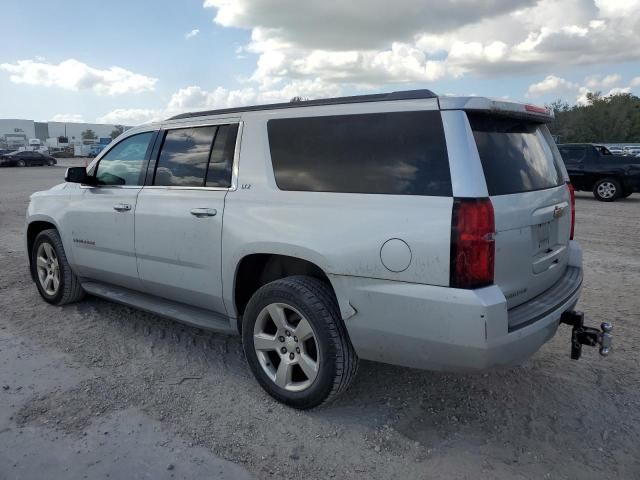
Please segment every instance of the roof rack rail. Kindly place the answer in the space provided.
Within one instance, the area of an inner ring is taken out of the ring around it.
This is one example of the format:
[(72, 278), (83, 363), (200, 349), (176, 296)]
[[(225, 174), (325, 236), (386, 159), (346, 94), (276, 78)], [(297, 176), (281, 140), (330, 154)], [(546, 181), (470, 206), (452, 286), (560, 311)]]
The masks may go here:
[(184, 119), (212, 115), (238, 113), (245, 112), (314, 106), (332, 105), (356, 103), (361, 103), (385, 101), (422, 99), (437, 98), (436, 94), (430, 90), (426, 89), (420, 89), (418, 90), (410, 90), (379, 94), (360, 95), (301, 101), (251, 106), (193, 112), (181, 114), (171, 117), (166, 120), (171, 120)]

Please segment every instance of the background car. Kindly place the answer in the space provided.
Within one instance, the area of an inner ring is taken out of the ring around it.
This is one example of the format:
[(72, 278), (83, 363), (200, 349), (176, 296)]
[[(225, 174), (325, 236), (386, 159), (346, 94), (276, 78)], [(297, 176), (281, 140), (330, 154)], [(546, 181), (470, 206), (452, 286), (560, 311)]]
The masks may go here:
[(105, 145), (99, 144), (91, 146), (91, 147), (87, 155), (88, 157), (92, 158), (97, 156), (105, 147)]
[(0, 165), (5, 166), (18, 166), (20, 167), (36, 165), (44, 165), (53, 166), (57, 164), (57, 160), (52, 156), (33, 151), (18, 151), (3, 155), (0, 155)]

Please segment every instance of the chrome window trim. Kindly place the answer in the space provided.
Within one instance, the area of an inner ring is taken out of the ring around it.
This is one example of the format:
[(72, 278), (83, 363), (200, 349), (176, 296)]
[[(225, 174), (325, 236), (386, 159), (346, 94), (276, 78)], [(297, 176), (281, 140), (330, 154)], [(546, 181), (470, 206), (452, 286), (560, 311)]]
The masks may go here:
[(102, 189), (106, 188), (127, 189), (140, 189), (143, 187), (139, 185), (87, 185), (81, 184), (79, 188), (90, 189), (98, 188)]
[[(157, 128), (158, 131), (165, 131), (180, 129), (201, 127), (227, 125), (238, 124), (238, 129), (234, 151), (231, 183), (230, 187), (206, 187), (184, 186), (124, 185), (80, 185), (80, 188), (88, 189), (99, 188), (122, 188), (131, 189), (136, 188), (140, 189), (161, 190), (192, 190), (215, 191), (236, 191), (238, 183), (237, 180), (239, 172), (239, 163), (241, 143), (244, 122), (236, 117), (231, 122), (230, 119), (221, 119), (207, 123), (197, 124), (190, 123), (188, 124), (174, 124)], [(87, 171), (95, 163), (101, 159), (107, 152), (99, 157), (101, 158), (95, 160), (87, 167)], [(146, 131), (155, 131), (153, 130), (146, 130), (135, 133), (146, 133)], [(127, 135), (123, 140), (132, 135)], [(157, 160), (151, 159), (152, 162)]]

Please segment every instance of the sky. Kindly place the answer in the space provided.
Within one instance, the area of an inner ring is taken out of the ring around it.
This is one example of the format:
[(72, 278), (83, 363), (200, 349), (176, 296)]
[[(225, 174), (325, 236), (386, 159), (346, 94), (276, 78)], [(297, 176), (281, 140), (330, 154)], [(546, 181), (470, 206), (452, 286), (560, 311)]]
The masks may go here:
[(135, 125), (187, 111), (286, 101), (295, 96), (313, 98), (427, 88), (441, 95), (480, 95), (541, 104), (560, 98), (572, 104), (586, 102), (586, 93), (599, 91), (606, 95), (629, 92), (640, 95), (640, 0), (456, 0), (448, 2), (428, 2), (424, 0), (180, 0), (112, 0), (107, 3), (94, 0), (3, 0), (2, 38), (4, 48), (0, 48), (0, 118), (96, 122)]

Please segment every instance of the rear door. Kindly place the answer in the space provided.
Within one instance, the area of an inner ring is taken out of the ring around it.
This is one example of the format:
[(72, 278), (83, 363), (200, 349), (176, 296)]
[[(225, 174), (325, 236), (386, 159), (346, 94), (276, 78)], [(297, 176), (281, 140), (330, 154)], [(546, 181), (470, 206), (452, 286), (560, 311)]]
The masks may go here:
[(478, 112), (467, 112), (468, 117), (482, 165), (489, 195), (494, 208), (496, 227), (495, 283), (503, 290), (509, 308), (514, 307), (540, 294), (555, 284), (565, 271), (568, 261), (568, 249), (571, 223), (570, 196), (561, 159), (546, 126), (531, 120)]
[(239, 124), (227, 122), (223, 124), (172, 128), (161, 132), (162, 140), (154, 173), (149, 176), (150, 180), (138, 197), (135, 219), (135, 246), (139, 276), (145, 291), (154, 295), (221, 313), (225, 313), (222, 297), (221, 270), (221, 238), (225, 198), (232, 185), (232, 173), (235, 147)]
[(581, 189), (587, 188), (585, 180), (585, 165), (588, 159), (588, 148), (584, 146), (566, 146), (562, 145), (558, 147), (564, 163), (564, 164), (572, 182), (577, 187)]

